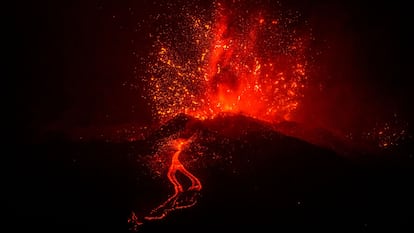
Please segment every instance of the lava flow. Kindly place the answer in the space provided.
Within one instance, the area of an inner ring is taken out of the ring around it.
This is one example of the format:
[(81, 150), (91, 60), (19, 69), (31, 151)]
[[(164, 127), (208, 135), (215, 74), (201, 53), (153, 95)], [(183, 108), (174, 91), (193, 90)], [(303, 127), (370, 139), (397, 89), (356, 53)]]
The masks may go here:
[[(169, 212), (177, 209), (181, 209), (190, 207), (196, 204), (195, 196), (196, 192), (200, 191), (202, 187), (201, 182), (183, 166), (179, 159), (179, 156), (185, 148), (187, 146), (191, 143), (192, 139), (184, 139), (180, 138), (173, 141), (173, 145), (177, 151), (173, 154), (170, 168), (169, 168), (167, 176), (169, 180), (174, 186), (174, 194), (158, 207), (152, 211), (151, 210), (150, 216), (145, 217), (146, 220), (155, 220), (164, 218)], [(177, 178), (176, 175), (177, 172), (180, 172), (188, 178), (191, 182), (191, 186), (184, 190), (183, 186)], [(186, 201), (180, 200), (179, 199), (185, 192), (193, 192), (190, 199)]]
[[(168, 141), (175, 151), (172, 156), (171, 160), (171, 164), (168, 171), (167, 176), (169, 180), (174, 187), (174, 194), (170, 197), (163, 203), (156, 208), (151, 211), (149, 215), (143, 218), (148, 221), (157, 220), (163, 219), (169, 212), (180, 209), (188, 208), (194, 206), (197, 202), (198, 193), (202, 190), (202, 185), (198, 178), (188, 171), (180, 161), (179, 157), (182, 152), (191, 144), (195, 137), (193, 136), (188, 139), (179, 138), (174, 140)], [(183, 187), (176, 175), (178, 171), (183, 175), (190, 180), (191, 184), (189, 187), (185, 188)], [(134, 212), (133, 212), (131, 217), (129, 221), (133, 223), (135, 228), (140, 225), (143, 225)]]
[[(276, 16), (259, 9), (253, 10), (234, 0), (230, 5), (214, 1), (212, 11), (193, 12), (197, 17), (187, 12), (176, 15), (166, 15), (167, 23), (158, 25), (156, 31), (160, 33), (155, 37), (154, 50), (148, 61), (147, 95), (152, 103), (155, 118), (163, 123), (180, 114), (185, 114), (200, 120), (212, 119), (223, 113), (240, 114), (263, 121), (274, 122), (289, 119), (300, 103), (307, 79), (308, 59), (306, 59), (306, 44), (309, 37), (297, 26), (301, 24), (296, 14), (285, 15), (279, 12)], [(193, 140), (179, 138), (169, 142), (175, 146), (176, 152), (173, 154), (167, 177), (174, 187), (174, 194), (143, 219), (147, 221), (163, 219), (171, 211), (193, 206), (202, 187), (201, 182), (183, 166), (179, 159), (179, 155)], [(175, 175), (178, 171), (191, 181), (191, 186), (185, 189)], [(134, 213), (130, 220), (137, 225), (142, 224)], [(159, 14), (154, 20), (160, 20)]]

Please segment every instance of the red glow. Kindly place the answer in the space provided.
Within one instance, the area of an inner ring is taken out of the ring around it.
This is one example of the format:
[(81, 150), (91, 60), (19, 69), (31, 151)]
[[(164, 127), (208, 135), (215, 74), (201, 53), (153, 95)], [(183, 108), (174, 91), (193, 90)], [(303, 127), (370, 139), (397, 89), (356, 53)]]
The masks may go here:
[[(202, 185), (198, 178), (194, 176), (191, 172), (189, 172), (181, 162), (179, 158), (181, 154), (191, 143), (195, 137), (190, 137), (192, 138), (186, 139), (179, 138), (166, 143), (173, 147), (171, 148), (175, 151), (171, 157), (171, 164), (168, 171), (167, 176), (174, 188), (174, 194), (170, 197), (164, 202), (157, 207), (152, 210), (149, 215), (143, 218), (148, 221), (157, 220), (163, 219), (165, 217), (171, 212), (175, 210), (187, 208), (194, 206), (197, 202), (197, 197), (202, 188)], [(191, 181), (190, 187), (185, 188), (176, 175), (178, 171)], [(133, 224), (135, 229), (139, 226), (143, 224), (138, 218), (134, 212), (133, 212), (129, 220), (129, 222)]]
[[(214, 2), (211, 16), (208, 11), (194, 12), (184, 7), (177, 17), (173, 15), (164, 15), (167, 23), (160, 23), (155, 30), (159, 35), (150, 34), (150, 38), (155, 38), (153, 51), (146, 61), (148, 75), (144, 79), (146, 86), (146, 95), (152, 107), (154, 118), (162, 124), (180, 114), (186, 114), (205, 123), (223, 113), (240, 114), (270, 123), (278, 132), (330, 148), (344, 148), (342, 141), (325, 139), (335, 139), (336, 134), (323, 134), (311, 127), (299, 127), (294, 124), (283, 124), (285, 120), (296, 120), (306, 118), (311, 122), (316, 118), (309, 113), (317, 115), (316, 119), (322, 119), (323, 109), (319, 111), (315, 98), (309, 98), (311, 92), (307, 91), (308, 99), (304, 102), (304, 93), (309, 84), (308, 76), (312, 59), (308, 44), (312, 38), (310, 29), (301, 23), (297, 15), (268, 14), (263, 10), (241, 10), (237, 7)], [(161, 204), (143, 217), (144, 222), (163, 219), (174, 210), (192, 207), (196, 204), (198, 195), (202, 188), (201, 181), (188, 170), (179, 159), (195, 138), (184, 139), (176, 135), (170, 137), (167, 143), (175, 149), (173, 153), (160, 153), (171, 157), (167, 177), (175, 192)], [(395, 130), (389, 124), (375, 128), (375, 132), (367, 132), (366, 137), (379, 141), (379, 146), (386, 148), (397, 144), (397, 141), (405, 136), (406, 130)], [(313, 110), (306, 112), (302, 107), (302, 114), (294, 119), (296, 111), (306, 102), (308, 108)], [(186, 188), (177, 177), (178, 172), (192, 183)], [(137, 226), (143, 224), (133, 212), (130, 221)], [(157, 157), (159, 164), (165, 165), (164, 160)], [(317, 87), (322, 90), (322, 85), (312, 84), (313, 88)], [(336, 120), (341, 115), (333, 111)], [(355, 136), (351, 134), (347, 137), (352, 140)], [(236, 5), (241, 1), (232, 1)], [(229, 127), (222, 127), (229, 131)], [(157, 15), (155, 21), (161, 16)]]
[[(197, 192), (201, 190), (202, 188), (201, 182), (192, 174), (188, 171), (180, 161), (179, 157), (183, 150), (191, 143), (192, 139), (180, 139), (182, 138), (172, 141), (173, 146), (176, 151), (172, 156), (171, 165), (168, 171), (167, 177), (174, 187), (174, 194), (163, 203), (152, 211), (151, 210), (150, 216), (145, 217), (146, 220), (156, 220), (164, 218), (168, 213), (174, 210), (179, 209), (187, 208), (192, 206), (196, 204), (195, 196), (188, 201), (184, 202), (179, 202), (180, 195), (184, 193), (193, 191)], [(181, 172), (185, 177), (189, 179), (191, 183), (190, 187), (188, 187), (185, 191), (183, 186), (177, 178), (176, 175), (177, 172)]]
[[(161, 120), (168, 120), (180, 113), (185, 113), (199, 119), (210, 119), (224, 112), (242, 114), (265, 121), (276, 122), (289, 119), (291, 114), (297, 109), (301, 101), (306, 83), (308, 62), (305, 56), (305, 37), (290, 29), (289, 23), (295, 20), (282, 18), (266, 18), (262, 11), (241, 15), (230, 7), (217, 3), (213, 20), (208, 20), (190, 16), (182, 30), (189, 35), (191, 39), (178, 48), (172, 48), (168, 46), (169, 42), (157, 41), (155, 47), (157, 51), (155, 60), (150, 66), (149, 93), (153, 102), (156, 117)], [(167, 37), (165, 40), (175, 41), (176, 38)]]
[[(169, 29), (161, 28), (163, 37), (158, 37), (155, 44), (152, 62), (149, 62), (148, 93), (154, 109), (154, 117), (164, 122), (182, 113), (189, 115), (200, 120), (211, 119), (223, 113), (241, 114), (264, 121), (273, 122), (289, 119), (290, 115), (296, 110), (300, 103), (307, 78), (307, 68), (308, 64), (305, 55), (305, 40), (295, 31), (291, 29), (294, 19), (281, 17), (267, 17), (263, 10), (251, 13), (239, 12), (231, 7), (227, 7), (219, 3), (214, 3), (215, 8), (212, 19), (191, 16), (185, 15), (186, 21), (180, 26), (179, 31), (186, 36), (187, 40), (183, 40)], [(196, 203), (196, 195), (202, 188), (201, 182), (183, 166), (179, 159), (180, 155), (193, 140), (189, 139), (177, 139), (170, 142), (177, 151), (173, 154), (167, 176), (174, 188), (174, 194), (163, 203), (153, 210), (144, 219), (148, 221), (162, 219), (173, 210), (191, 207)], [(178, 171), (191, 181), (191, 186), (185, 189), (176, 176)], [(185, 201), (181, 200), (183, 195), (190, 195)]]

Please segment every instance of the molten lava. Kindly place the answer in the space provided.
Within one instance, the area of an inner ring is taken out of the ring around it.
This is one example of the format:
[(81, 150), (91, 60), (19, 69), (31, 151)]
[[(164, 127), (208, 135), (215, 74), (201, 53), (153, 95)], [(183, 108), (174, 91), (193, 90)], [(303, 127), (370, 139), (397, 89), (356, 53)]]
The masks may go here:
[[(168, 171), (167, 176), (174, 188), (174, 194), (170, 197), (167, 200), (151, 211), (149, 215), (144, 217), (144, 220), (148, 221), (157, 220), (163, 219), (169, 213), (175, 210), (187, 208), (194, 206), (197, 202), (198, 195), (202, 188), (202, 185), (198, 178), (194, 176), (191, 172), (189, 172), (181, 162), (179, 158), (181, 154), (191, 143), (195, 139), (195, 135), (187, 139), (180, 138), (168, 141), (167, 144), (171, 146), (174, 151), (171, 157), (171, 164)], [(188, 178), (191, 183), (189, 187), (185, 188), (184, 186), (177, 177), (177, 172), (179, 172), (187, 178)], [(143, 224), (138, 218), (134, 212), (133, 212), (129, 221), (129, 222), (133, 224), (135, 229), (139, 226)]]
[(307, 78), (308, 60), (306, 56), (306, 43), (309, 37), (305, 36), (305, 32), (299, 35), (299, 30), (296, 25), (298, 20), (292, 16), (288, 17), (281, 15), (277, 18), (265, 14), (263, 10), (251, 11), (243, 11), (231, 4), (227, 6), (221, 3), (215, 3), (212, 18), (208, 19), (200, 17), (184, 16), (184, 23), (178, 23), (178, 31), (185, 34), (185, 40), (169, 31), (159, 36), (154, 46), (156, 52), (149, 66), (148, 92), (154, 107), (155, 114), (161, 121), (165, 121), (180, 113), (184, 113), (199, 119), (211, 119), (223, 112), (242, 114), (258, 119), (273, 122), (289, 119), (292, 112), (297, 109), (303, 94)]
[[(182, 113), (200, 120), (211, 119), (222, 113), (242, 114), (257, 119), (270, 122), (276, 122), (288, 119), (300, 103), (307, 78), (308, 60), (306, 56), (306, 44), (308, 37), (297, 28), (299, 21), (296, 16), (274, 15), (267, 14), (262, 10), (251, 11), (242, 9), (235, 0), (233, 4), (227, 5), (215, 1), (211, 15), (191, 16), (188, 12), (175, 19), (169, 14), (166, 24), (159, 26), (154, 47), (155, 51), (148, 64), (147, 92), (154, 109), (154, 117), (163, 123)], [(179, 139), (170, 141), (177, 152), (173, 153), (167, 176), (174, 187), (174, 194), (143, 219), (148, 221), (162, 219), (171, 211), (193, 206), (196, 202), (196, 197), (202, 186), (200, 181), (183, 166), (178, 157), (194, 139)], [(191, 181), (191, 186), (185, 189), (176, 176), (178, 171)], [(142, 224), (133, 212), (130, 220), (137, 225)]]
[[(176, 151), (172, 156), (171, 165), (168, 171), (167, 177), (174, 187), (174, 194), (169, 198), (162, 204), (156, 208), (149, 214), (153, 215), (145, 217), (146, 220), (155, 220), (164, 218), (169, 212), (177, 209), (181, 209), (190, 207), (196, 204), (196, 195), (202, 188), (201, 182), (183, 166), (179, 159), (180, 155), (185, 148), (187, 146), (191, 143), (192, 139), (180, 139), (182, 138), (172, 141), (174, 147)], [(191, 181), (191, 185), (185, 191), (183, 186), (177, 178), (176, 175), (177, 172), (180, 172)], [(191, 198), (184, 200), (180, 200), (181, 195), (191, 193)]]

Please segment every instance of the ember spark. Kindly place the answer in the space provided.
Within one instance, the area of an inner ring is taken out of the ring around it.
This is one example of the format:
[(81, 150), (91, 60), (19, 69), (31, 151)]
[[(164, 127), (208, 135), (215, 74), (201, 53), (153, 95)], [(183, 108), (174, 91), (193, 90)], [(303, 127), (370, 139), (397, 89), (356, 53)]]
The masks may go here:
[[(294, 16), (286, 17), (281, 14), (277, 17), (266, 14), (263, 10), (251, 11), (247, 10), (243, 11), (234, 4), (227, 5), (216, 2), (210, 18), (193, 16), (187, 13), (171, 18), (169, 24), (160, 26), (161, 35), (157, 37), (154, 46), (154, 52), (148, 67), (148, 94), (152, 103), (155, 117), (162, 122), (170, 119), (178, 114), (183, 113), (199, 119), (210, 119), (224, 112), (242, 114), (261, 120), (273, 122), (289, 119), (291, 115), (298, 107), (302, 98), (307, 78), (308, 63), (306, 58), (307, 46), (307, 36), (297, 28), (298, 18)], [(176, 25), (173, 32), (167, 25)]]
[[(183, 7), (181, 13), (154, 16), (153, 20), (161, 22), (155, 29), (156, 34), (150, 33), (149, 38), (155, 38), (152, 53), (147, 64), (146, 91), (153, 108), (154, 117), (163, 123), (180, 114), (185, 114), (200, 120), (212, 119), (223, 113), (241, 114), (267, 122), (276, 122), (289, 119), (300, 104), (308, 76), (307, 42), (310, 37), (310, 29), (301, 29), (298, 14), (285, 15), (280, 12), (276, 14), (259, 9), (252, 9), (234, 0), (230, 5), (215, 1), (210, 10), (194, 8), (194, 15), (189, 8)], [(202, 185), (198, 178), (188, 171), (180, 161), (179, 156), (192, 141), (192, 139), (172, 138), (169, 143), (174, 145), (176, 152), (172, 153), (171, 162), (167, 176), (174, 188), (174, 194), (143, 218), (144, 221), (158, 220), (163, 218), (172, 211), (193, 206), (196, 202), (197, 194), (202, 190)], [(192, 182), (186, 190), (175, 175), (178, 171)], [(130, 220), (138, 225), (142, 224), (134, 213)]]

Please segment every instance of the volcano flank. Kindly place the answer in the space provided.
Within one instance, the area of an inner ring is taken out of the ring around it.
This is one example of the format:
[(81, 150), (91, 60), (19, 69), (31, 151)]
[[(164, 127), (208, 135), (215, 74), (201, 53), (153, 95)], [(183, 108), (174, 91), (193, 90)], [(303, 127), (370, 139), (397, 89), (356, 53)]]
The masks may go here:
[[(276, 130), (277, 126), (244, 116), (223, 114), (211, 120), (201, 121), (186, 115), (180, 115), (167, 122), (143, 139), (131, 142), (89, 141), (74, 142), (63, 138), (35, 145), (26, 145), (18, 147), (21, 156), (16, 156), (17, 172), (11, 174), (19, 181), (14, 183), (15, 193), (8, 204), (20, 221), (11, 223), (52, 232), (57, 230), (65, 232), (128, 232), (127, 219), (132, 210), (140, 222), (139, 232), (158, 232), (162, 230), (186, 232), (213, 230), (267, 229), (297, 231), (309, 230), (324, 231), (339, 229), (349, 232), (361, 232), (365, 230), (403, 232), (409, 227), (409, 216), (405, 213), (413, 208), (413, 192), (408, 186), (412, 171), (412, 162), (407, 158), (377, 154), (362, 154), (357, 158), (348, 158), (334, 150), (283, 134)], [(167, 180), (168, 167), (174, 148), (167, 142), (178, 138), (191, 139), (191, 143), (181, 149), (180, 162), (204, 187), (200, 190), (187, 190), (191, 185), (187, 177), (177, 171), (176, 180), (183, 189), (173, 204), (167, 203), (170, 207), (193, 204), (190, 208), (177, 208), (173, 211), (164, 211), (168, 216), (156, 221), (151, 221), (149, 212), (173, 194), (174, 187)]]

